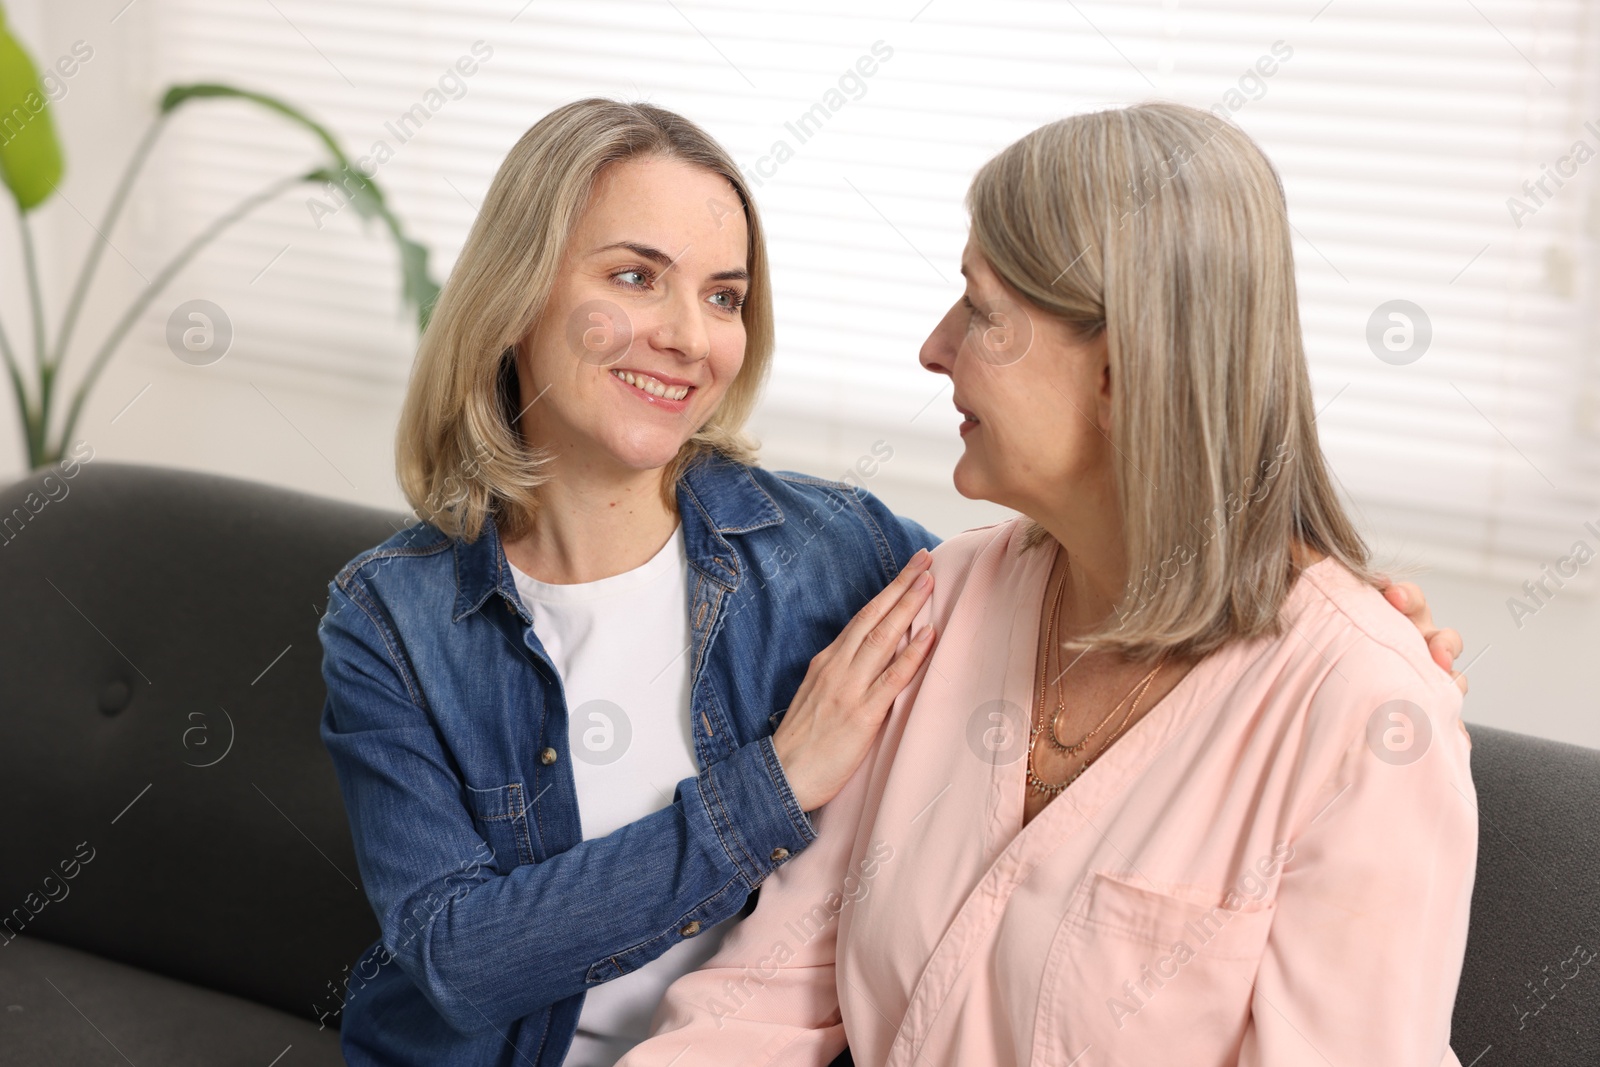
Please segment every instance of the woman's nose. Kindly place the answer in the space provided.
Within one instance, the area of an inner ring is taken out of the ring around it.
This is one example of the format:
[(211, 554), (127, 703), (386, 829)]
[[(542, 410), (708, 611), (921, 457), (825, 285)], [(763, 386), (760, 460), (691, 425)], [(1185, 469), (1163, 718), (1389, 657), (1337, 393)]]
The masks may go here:
[(697, 295), (692, 293), (676, 294), (661, 308), (661, 316), (652, 339), (656, 347), (676, 352), (683, 358), (696, 361), (708, 358), (710, 345), (709, 336)]
[(929, 372), (948, 375), (952, 374), (963, 335), (961, 323), (961, 310), (959, 304), (950, 309), (926, 339), (919, 352), (919, 363)]

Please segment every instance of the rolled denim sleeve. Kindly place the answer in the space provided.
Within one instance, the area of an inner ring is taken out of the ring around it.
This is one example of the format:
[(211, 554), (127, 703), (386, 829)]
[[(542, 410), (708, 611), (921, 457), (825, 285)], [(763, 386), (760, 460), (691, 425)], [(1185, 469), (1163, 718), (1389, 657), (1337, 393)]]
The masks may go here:
[(791, 790), (769, 735), (739, 748), (731, 757), (706, 769), (697, 780), (698, 796), (728, 855), (752, 889), (787, 857), (798, 853), (813, 841), (817, 835), (809, 817), (800, 807)]
[(428, 712), (425, 694), (381, 605), (360, 583), (334, 584), (320, 630), (327, 695), (320, 734), (333, 760), (348, 814), (364, 889), (379, 921), (383, 949), (451, 1026), (464, 1034), (496, 1029), (647, 963), (694, 931), (733, 917), (767, 874), (816, 836), (789, 789), (768, 738), (746, 744), (725, 760), (678, 784), (672, 805), (617, 830), (502, 874), (484, 859), (485, 844), (473, 822), (461, 773)]

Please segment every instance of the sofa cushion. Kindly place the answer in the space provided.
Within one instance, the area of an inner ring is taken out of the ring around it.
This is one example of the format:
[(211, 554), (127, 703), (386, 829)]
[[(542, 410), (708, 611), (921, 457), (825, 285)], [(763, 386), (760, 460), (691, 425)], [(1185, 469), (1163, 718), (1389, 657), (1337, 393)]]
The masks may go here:
[(128, 1062), (176, 1067), (263, 1067), (285, 1053), (280, 1067), (342, 1064), (336, 1024), (319, 1031), (316, 1023), (243, 999), (150, 974), (85, 952), (22, 936), (0, 950), (0, 1061), (17, 1064), (49, 1064), (63, 1067), (124, 1067)]
[(378, 926), (362, 891), (336, 775), (317, 732), (324, 693), (317, 625), (329, 580), (352, 555), (388, 537), (404, 517), (254, 483), (198, 473), (91, 460), (71, 472), (47, 467), (0, 493), (0, 810), (8, 812), (0, 874), (0, 943), (19, 934), (75, 947), (162, 975), (269, 1004), (308, 1020), (337, 1006), (345, 970), (377, 936)]
[(1465, 961), (1453, 1018), (1451, 1045), (1464, 1067), (1590, 1067), (1600, 1060), (1600, 838), (1595, 829), (1600, 812), (1600, 751), (1473, 725), (1472, 773), (1479, 805), (1479, 854)]

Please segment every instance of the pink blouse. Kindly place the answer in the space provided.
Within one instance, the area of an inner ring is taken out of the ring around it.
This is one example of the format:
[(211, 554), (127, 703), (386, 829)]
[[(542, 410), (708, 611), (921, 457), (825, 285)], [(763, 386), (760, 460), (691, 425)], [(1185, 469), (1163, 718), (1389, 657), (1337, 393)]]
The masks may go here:
[(1301, 1065), (1360, 1067), (1458, 1065), (1447, 1039), (1465, 947), (1477, 841), (1476, 803), (1458, 692), (1409, 622), (1333, 559), (1309, 567), (1286, 600), (1282, 636), (1234, 643), (1202, 661), (1060, 796), (1024, 827), (1025, 750), (1049, 547), (1021, 551), (1022, 519), (960, 534), (934, 551), (935, 592), (912, 628), (932, 620), (940, 636), (931, 659), (896, 703), (877, 743), (845, 790), (817, 816), (818, 840), (766, 880), (755, 912), (731, 931), (708, 964), (673, 983), (655, 1017), (654, 1036), (628, 1054), (623, 1065), (827, 1065), (847, 1044), (861, 1067), (1025, 1065)]

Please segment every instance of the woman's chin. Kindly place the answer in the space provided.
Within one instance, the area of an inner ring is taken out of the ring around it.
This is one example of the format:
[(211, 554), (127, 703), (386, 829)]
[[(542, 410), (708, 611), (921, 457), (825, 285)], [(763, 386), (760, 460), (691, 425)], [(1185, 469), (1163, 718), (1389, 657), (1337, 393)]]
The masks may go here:
[(665, 467), (675, 459), (686, 441), (675, 437), (668, 439), (631, 440), (616, 443), (609, 450), (615, 463), (622, 467), (640, 472), (658, 470)]
[(952, 477), (954, 486), (958, 493), (967, 499), (989, 499), (987, 491), (990, 481), (983, 473), (979, 464), (974, 461), (970, 454), (965, 454), (957, 461)]
[(1004, 479), (994, 477), (984, 466), (968, 453), (958, 461), (954, 469), (952, 478), (955, 490), (965, 498), (993, 503), (1014, 511), (1023, 512), (1014, 487), (1007, 484)]

